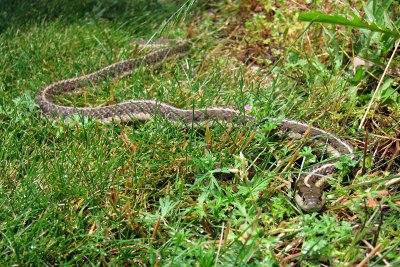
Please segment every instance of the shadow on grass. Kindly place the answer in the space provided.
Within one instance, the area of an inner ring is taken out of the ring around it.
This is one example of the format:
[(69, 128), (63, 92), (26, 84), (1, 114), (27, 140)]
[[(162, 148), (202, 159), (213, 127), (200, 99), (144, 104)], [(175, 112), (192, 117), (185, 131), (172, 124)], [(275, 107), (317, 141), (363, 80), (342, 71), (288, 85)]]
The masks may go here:
[(61, 18), (67, 23), (75, 22), (87, 18), (114, 20), (120, 20), (126, 23), (137, 20), (138, 16), (155, 24), (159, 24), (170, 17), (185, 1), (181, 0), (166, 0), (162, 1), (152, 0), (54, 0), (50, 1), (46, 0), (39, 0), (35, 1), (29, 0), (0, 0), (0, 34), (5, 31), (10, 27), (17, 28), (21, 28), (28, 27), (33, 24), (38, 24), (56, 20)]

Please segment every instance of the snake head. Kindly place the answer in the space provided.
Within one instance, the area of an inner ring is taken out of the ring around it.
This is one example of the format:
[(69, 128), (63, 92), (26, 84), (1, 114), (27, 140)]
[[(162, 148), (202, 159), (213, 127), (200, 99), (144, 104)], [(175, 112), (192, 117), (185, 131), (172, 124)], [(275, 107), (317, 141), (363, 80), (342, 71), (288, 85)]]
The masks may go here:
[(295, 195), (295, 200), (302, 210), (307, 213), (316, 212), (320, 211), (324, 206), (325, 204), (325, 195), (322, 189), (317, 187), (308, 188), (310, 187), (304, 188), (299, 187)]

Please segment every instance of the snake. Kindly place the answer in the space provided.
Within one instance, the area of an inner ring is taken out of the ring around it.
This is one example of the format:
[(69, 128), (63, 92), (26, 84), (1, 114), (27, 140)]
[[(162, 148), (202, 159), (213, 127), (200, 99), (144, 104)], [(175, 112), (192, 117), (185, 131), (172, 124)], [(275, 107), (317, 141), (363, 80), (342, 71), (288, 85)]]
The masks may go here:
[[(167, 59), (174, 57), (178, 58), (184, 56), (189, 50), (189, 44), (185, 42), (177, 42), (172, 45), (165, 45), (164, 40), (150, 46), (159, 48), (143, 56), (122, 61), (112, 64), (91, 73), (77, 77), (62, 80), (51, 83), (39, 90), (37, 97), (37, 103), (46, 117), (53, 120), (57, 120), (78, 115), (90, 117), (104, 124), (133, 122), (138, 121), (143, 122), (151, 120), (155, 116), (160, 116), (173, 123), (182, 123), (186, 125), (200, 124), (210, 121), (221, 123), (230, 123), (240, 125), (257, 122), (257, 118), (248, 114), (245, 114), (246, 110), (240, 110), (235, 108), (222, 106), (212, 106), (200, 109), (183, 109), (172, 106), (166, 103), (154, 100), (130, 100), (112, 105), (97, 107), (79, 107), (59, 105), (55, 101), (55, 96), (63, 92), (69, 92), (89, 86), (95, 85), (107, 78), (117, 78), (137, 70), (140, 66), (151, 67), (160, 63)], [(357, 159), (354, 148), (349, 142), (332, 133), (299, 121), (283, 118), (267, 118), (259, 121), (258, 125), (263, 123), (267, 120), (278, 123), (278, 131), (288, 133), (291, 138), (302, 139), (307, 135), (315, 141), (325, 144), (329, 159), (301, 173), (294, 183), (294, 198), (299, 207), (306, 213), (321, 211), (325, 205), (325, 190), (328, 178), (339, 171), (337, 164), (342, 156), (350, 154), (353, 160)]]

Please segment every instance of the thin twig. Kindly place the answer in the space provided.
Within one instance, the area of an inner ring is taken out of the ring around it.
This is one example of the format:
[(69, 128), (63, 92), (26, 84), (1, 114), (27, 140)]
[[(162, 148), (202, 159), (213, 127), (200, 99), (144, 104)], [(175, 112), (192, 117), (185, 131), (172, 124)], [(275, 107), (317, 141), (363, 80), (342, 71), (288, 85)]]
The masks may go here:
[(372, 215), (370, 216), (369, 220), (365, 223), (365, 227), (368, 227), (371, 223), (372, 221), (375, 217), (379, 211), (379, 209), (376, 209)]
[[(389, 262), (384, 258), (383, 259), (383, 255), (379, 252), (377, 252), (376, 255), (378, 255), (385, 264), (385, 265), (390, 266), (391, 266)], [(375, 247), (371, 245), (368, 241), (364, 240), (362, 240), (364, 244), (366, 244), (367, 245), (369, 249), (373, 250), (374, 248)]]
[(285, 266), (285, 264), (284, 263), (293, 259), (302, 255), (302, 252), (297, 252), (299, 253), (292, 254), (288, 256), (281, 260), (283, 261), (280, 262), (280, 266)]
[(378, 240), (379, 234), (381, 230), (381, 227), (383, 223), (383, 218), (384, 214), (382, 208), (382, 207), (383, 206), (379, 205), (380, 216), (379, 217), (378, 227), (376, 231), (375, 230), (374, 238), (371, 245), (376, 246)]
[(366, 266), (366, 265), (369, 260), (370, 259), (378, 252), (381, 247), (382, 244), (378, 244), (371, 252), (372, 253), (370, 253), (357, 265), (355, 266), (357, 267), (361, 267)]
[(223, 241), (224, 235), (224, 223), (223, 221), (222, 226), (219, 242), (217, 253), (214, 266), (217, 266), (217, 264), (219, 256)]
[[(384, 181), (384, 185), (388, 187), (389, 186), (393, 185), (397, 183), (400, 183), (400, 177), (396, 177), (398, 178), (394, 178), (385, 182)], [(400, 176), (400, 173), (399, 174)]]
[(226, 246), (229, 233), (230, 232), (232, 219), (230, 218), (227, 223), (227, 226), (225, 230), (224, 236), (223, 245)]
[(152, 235), (150, 239), (150, 244), (152, 244), (154, 242), (155, 238), (160, 226), (161, 221), (161, 217), (159, 217), (154, 228)]
[(364, 142), (363, 154), (362, 165), (361, 174), (364, 175), (366, 171), (365, 166), (367, 154), (368, 140), (368, 132), (366, 129), (365, 133)]
[(364, 125), (366, 118), (378, 93), (381, 90), (379, 90), (384, 78), (395, 55), (398, 47), (400, 43), (400, 40), (398, 40), (391, 56), (388, 63), (387, 64), (375, 91), (374, 92), (373, 96), (370, 101), (368, 106), (362, 119), (358, 128), (360, 131)]
[(399, 155), (400, 153), (400, 143), (397, 141), (395, 145), (396, 147), (394, 154), (393, 153), (392, 157), (387, 166), (385, 169), (385, 171), (389, 171), (395, 160)]

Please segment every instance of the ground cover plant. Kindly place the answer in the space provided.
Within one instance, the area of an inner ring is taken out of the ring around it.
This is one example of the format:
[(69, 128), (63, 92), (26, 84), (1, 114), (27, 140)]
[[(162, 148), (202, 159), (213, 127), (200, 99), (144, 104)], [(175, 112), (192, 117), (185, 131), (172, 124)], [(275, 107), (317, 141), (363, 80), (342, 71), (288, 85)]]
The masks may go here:
[[(399, 4), (393, 1), (377, 1), (345, 3), (325, 1), (278, 1), (254, 0), (232, 1), (67, 1), (0, 1), (0, 261), (7, 265), (204, 266), (332, 266), (399, 265), (399, 248), (400, 106), (397, 43), (396, 37), (375, 30), (298, 21), (299, 14), (314, 11), (329, 15), (333, 10), (348, 19), (355, 14), (363, 21), (378, 24), (398, 33)], [(292, 201), (291, 181), (303, 170), (324, 159), (317, 149), (302, 141), (296, 141), (274, 135), (274, 123), (266, 123), (257, 128), (251, 126), (237, 127), (222, 124), (200, 129), (175, 125), (160, 117), (139, 125), (103, 125), (89, 118), (76, 117), (65, 123), (44, 118), (35, 101), (37, 91), (51, 82), (90, 73), (112, 63), (147, 54), (134, 44), (134, 40), (160, 37), (189, 40), (191, 49), (186, 57), (171, 60), (153, 68), (143, 66), (130, 75), (73, 93), (58, 96), (57, 102), (65, 105), (97, 107), (132, 99), (156, 99), (186, 109), (215, 105), (235, 107), (257, 117), (287, 117), (306, 122), (335, 133), (355, 145), (361, 160), (343, 159), (339, 165), (341, 172), (329, 181), (328, 206), (322, 213), (304, 214)]]

